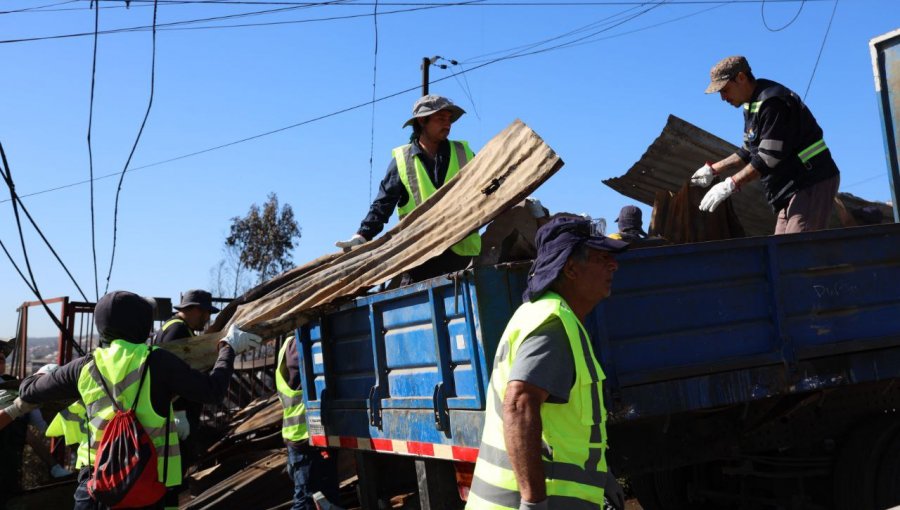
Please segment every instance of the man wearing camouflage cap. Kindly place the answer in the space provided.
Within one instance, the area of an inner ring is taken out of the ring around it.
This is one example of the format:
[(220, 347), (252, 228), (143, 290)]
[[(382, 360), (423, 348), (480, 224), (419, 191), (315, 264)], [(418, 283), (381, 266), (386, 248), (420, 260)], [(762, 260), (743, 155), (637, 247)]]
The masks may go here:
[[(404, 123), (403, 127), (411, 126), (413, 130), (409, 143), (392, 150), (392, 158), (385, 176), (380, 185), (379, 191), (357, 233), (348, 240), (334, 243), (341, 248), (350, 248), (370, 240), (380, 233), (397, 206), (400, 220), (431, 196), (440, 187), (455, 176), (474, 156), (467, 142), (448, 140), (452, 124), (464, 114), (464, 110), (445, 97), (437, 95), (426, 95), (417, 100), (413, 106), (411, 118)], [(476, 231), (456, 244), (451, 249), (427, 263), (429, 267), (418, 268), (410, 272), (414, 281), (464, 268), (472, 258), (481, 252), (481, 240)]]
[(719, 61), (711, 70), (711, 82), (706, 90), (707, 94), (718, 92), (723, 100), (735, 107), (742, 107), (744, 112), (744, 143), (736, 153), (716, 163), (708, 162), (692, 175), (691, 185), (709, 187), (717, 175), (737, 170), (734, 174), (715, 185), (705, 194), (700, 206), (700, 210), (712, 212), (725, 199), (753, 180), (760, 179), (768, 201), (777, 215), (775, 235), (824, 229), (827, 225), (839, 184), (839, 171), (823, 138), (823, 132), (809, 109), (797, 94), (780, 84), (769, 80), (755, 78), (745, 56), (732, 56)]

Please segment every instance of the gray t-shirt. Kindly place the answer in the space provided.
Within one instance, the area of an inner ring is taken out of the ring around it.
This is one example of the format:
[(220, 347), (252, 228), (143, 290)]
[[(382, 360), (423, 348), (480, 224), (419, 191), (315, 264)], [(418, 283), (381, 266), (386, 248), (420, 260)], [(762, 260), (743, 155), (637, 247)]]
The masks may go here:
[(518, 350), (511, 370), (509, 380), (516, 380), (530, 383), (550, 393), (547, 403), (567, 403), (575, 378), (574, 356), (564, 327), (559, 317), (553, 316), (540, 326), (523, 341)]

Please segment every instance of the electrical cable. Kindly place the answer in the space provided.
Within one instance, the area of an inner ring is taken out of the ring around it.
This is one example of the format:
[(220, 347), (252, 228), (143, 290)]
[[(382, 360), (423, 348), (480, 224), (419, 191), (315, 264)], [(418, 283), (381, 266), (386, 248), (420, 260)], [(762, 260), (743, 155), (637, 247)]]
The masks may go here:
[(795, 22), (798, 18), (802, 11), (805, 4), (805, 0), (802, 0), (799, 8), (797, 12), (791, 20), (786, 24), (780, 28), (774, 29), (768, 25), (765, 14), (765, 6), (766, 0), (761, 1), (761, 17), (764, 25), (767, 30), (771, 32), (778, 32), (783, 30), (787, 28)]
[(91, 5), (95, 6), (93, 51), (92, 56), (92, 64), (89, 107), (89, 114), (87, 134), (87, 141), (89, 161), (90, 191), (91, 238), (92, 244), (93, 266), (95, 289), (95, 301), (99, 301), (99, 287), (96, 242), (96, 230), (93, 176), (94, 176), (92, 142), (92, 123), (94, 107), (95, 85), (97, 62), (97, 54), (99, 30), (99, 16), (100, 8), (99, 1), (95, 2), (91, 0)]
[(6, 254), (30, 289), (41, 303), (45, 311), (66, 339), (69, 340), (82, 357), (85, 354), (75, 342), (71, 334), (62, 324), (46, 303), (39, 290), (29, 260), (23, 231), (19, 214), (18, 203), (15, 188), (10, 169), (5, 152), (0, 142), (0, 162), (2, 166), (0, 173), (9, 190), (16, 223), (26, 268), (30, 278), (30, 282), (15, 263), (4, 244), (3, 249)]
[(834, 0), (833, 9), (818, 53), (814, 67), (812, 72), (805, 93), (804, 91), (803, 101), (805, 102), (818, 67), (833, 21), (835, 16), (838, 0)]
[(156, 28), (158, 10), (156, 0), (154, 0), (152, 40), (151, 61), (150, 86), (149, 98), (146, 111), (134, 142), (130, 152), (120, 176), (115, 197), (113, 223), (113, 235), (111, 255), (109, 270), (106, 279), (104, 294), (107, 293), (114, 264), (117, 239), (117, 227), (118, 209), (120, 194), (124, 178), (140, 140), (152, 107), (154, 95), (155, 87), (156, 45), (157, 45), (156, 38), (157, 33)]
[[(39, 12), (43, 9), (77, 2), (78, 0), (66, 0), (64, 1), (58, 2), (41, 6), (36, 6), (25, 8), (6, 11), (0, 11), (0, 15), (7, 14), (11, 14), (27, 12)], [(72, 9), (66, 9), (69, 10), (74, 10)], [(42, 11), (45, 12), (50, 12), (48, 11)]]
[(374, 41), (373, 62), (372, 97), (371, 123), (369, 169), (369, 202), (372, 202), (372, 192), (374, 161), (375, 113), (376, 115), (376, 106), (375, 101), (377, 98), (377, 67), (379, 39), (378, 28), (378, 2), (376, 1), (374, 6), (373, 15)]
[[(373, 101), (368, 101), (292, 124), (214, 146), (136, 167), (128, 171), (134, 171), (158, 166), (222, 149), (254, 140), (323, 120), (365, 107), (372, 105)], [(600, 40), (606, 40), (641, 31), (695, 16), (724, 6), (732, 2), (719, 2), (718, 5), (651, 25), (600, 39), (577, 43), (578, 45), (596, 42)], [(468, 68), (458, 74), (466, 74), (490, 65), (507, 60), (519, 58), (542, 52), (551, 51), (558, 48), (547, 48), (535, 52), (514, 54), (499, 57)], [(34, 196), (61, 190), (84, 184), (88, 182), (83, 180), (54, 187), (22, 195), (22, 198)], [(404, 94), (419, 89), (419, 84), (378, 98), (374, 102), (381, 102)], [(119, 175), (119, 172), (99, 176), (94, 180), (100, 180)], [(433, 80), (430, 83), (438, 83), (453, 77), (449, 76)], [(0, 200), (2, 204), (8, 200)], [(574, 46), (572, 43), (565, 43)]]
[[(154, 31), (168, 27), (179, 27), (192, 24), (227, 20), (254, 16), (258, 16), (291, 11), (313, 6), (336, 5), (344, 2), (347, 0), (335, 0), (311, 5), (306, 4), (297, 6), (285, 7), (227, 15), (176, 21), (154, 25), (146, 25), (105, 30), (98, 33), (102, 35), (106, 35), (150, 30)], [(74, 38), (89, 36), (94, 36), (93, 32), (80, 32), (75, 33), (36, 37), (14, 39), (0, 40), (0, 44), (4, 44), (48, 40)]]

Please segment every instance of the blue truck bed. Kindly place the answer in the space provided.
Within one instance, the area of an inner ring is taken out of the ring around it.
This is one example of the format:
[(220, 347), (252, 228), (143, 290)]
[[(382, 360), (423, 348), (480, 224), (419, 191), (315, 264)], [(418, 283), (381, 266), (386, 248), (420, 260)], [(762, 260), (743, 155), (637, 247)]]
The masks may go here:
[[(613, 430), (625, 430), (644, 421), (713, 410), (764, 400), (900, 377), (900, 225), (881, 225), (781, 236), (752, 238), (632, 250), (620, 256), (612, 294), (591, 313), (585, 323), (607, 376), (608, 406)], [(504, 326), (521, 300), (528, 264), (478, 268), (453, 278), (442, 277), (400, 289), (360, 297), (299, 330), (304, 392), (313, 444), (472, 462), (477, 456), (490, 363)]]

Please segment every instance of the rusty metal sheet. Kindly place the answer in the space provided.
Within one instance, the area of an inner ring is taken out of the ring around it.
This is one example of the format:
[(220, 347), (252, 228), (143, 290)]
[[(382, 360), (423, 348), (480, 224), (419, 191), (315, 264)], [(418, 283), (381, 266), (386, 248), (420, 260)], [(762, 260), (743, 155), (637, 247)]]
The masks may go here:
[[(229, 321), (268, 337), (290, 332), (307, 321), (315, 308), (324, 306), (336, 299), (353, 295), (385, 281), (438, 255), (524, 198), (562, 167), (563, 160), (534, 132), (518, 119), (490, 141), (456, 178), (442, 186), (430, 199), (410, 213), (395, 227), (380, 237), (348, 252), (322, 258), (313, 266), (305, 266), (298, 278), (277, 277), (278, 286), (239, 306)], [(216, 342), (222, 335), (222, 331), (184, 340), (167, 343), (163, 347), (173, 351), (195, 368), (210, 367), (216, 358)]]
[[(675, 195), (698, 167), (706, 161), (718, 161), (735, 152), (738, 148), (732, 144), (678, 117), (670, 115), (662, 132), (637, 162), (622, 176), (603, 180), (604, 184), (624, 195), (652, 207), (658, 192), (670, 192)], [(766, 201), (762, 186), (757, 181), (743, 187), (729, 199), (747, 236), (770, 235), (774, 233), (775, 215)], [(890, 222), (893, 212), (889, 204), (868, 201), (847, 193), (839, 193), (836, 209), (844, 206), (849, 209), (870, 206), (876, 207), (884, 213), (885, 222)], [(858, 223), (849, 221), (836, 210), (831, 221), (829, 227), (854, 226)]]

